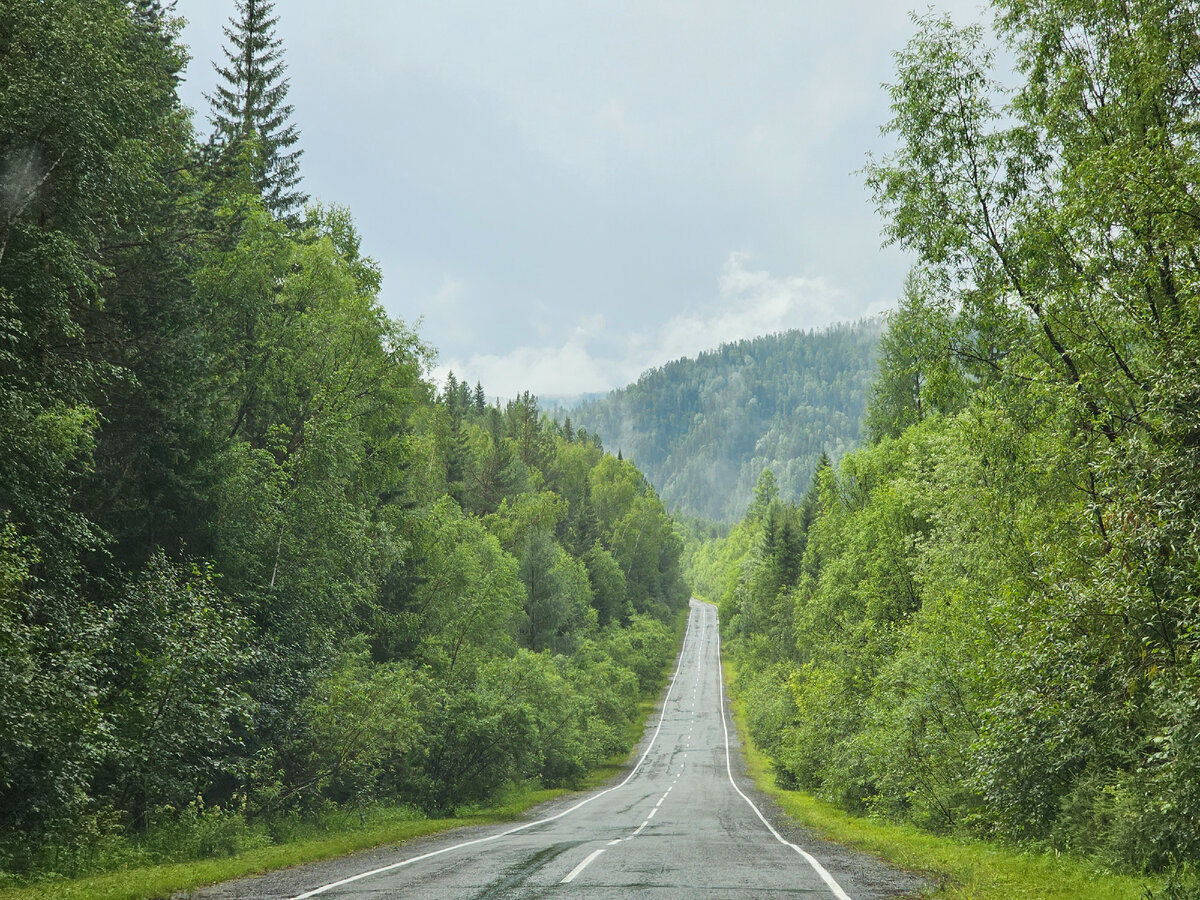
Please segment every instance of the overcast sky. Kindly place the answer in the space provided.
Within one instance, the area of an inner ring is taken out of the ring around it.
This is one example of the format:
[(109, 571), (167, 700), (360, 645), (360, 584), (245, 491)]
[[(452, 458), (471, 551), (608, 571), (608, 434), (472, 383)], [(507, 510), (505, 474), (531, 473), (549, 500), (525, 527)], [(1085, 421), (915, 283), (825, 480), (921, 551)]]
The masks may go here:
[[(368, 251), (384, 268), (383, 304), (439, 349), (438, 366), (504, 397), (526, 388), (544, 396), (600, 391), (630, 383), (646, 368), (732, 340), (795, 327), (817, 327), (879, 311), (895, 303), (908, 264), (898, 250), (880, 248), (880, 222), (859, 173), (868, 150), (886, 151), (879, 129), (889, 116), (883, 83), (892, 77), (892, 56), (913, 31), (903, 3), (880, 0), (549, 2), (390, 2), (386, 0), (276, 0), (277, 34), (284, 40), (295, 120), (301, 132), (303, 186), (314, 198), (351, 207)], [(181, 93), (207, 134), (206, 101), (233, 0), (178, 0), (193, 58)], [(939, 2), (960, 23), (984, 18), (977, 1)]]

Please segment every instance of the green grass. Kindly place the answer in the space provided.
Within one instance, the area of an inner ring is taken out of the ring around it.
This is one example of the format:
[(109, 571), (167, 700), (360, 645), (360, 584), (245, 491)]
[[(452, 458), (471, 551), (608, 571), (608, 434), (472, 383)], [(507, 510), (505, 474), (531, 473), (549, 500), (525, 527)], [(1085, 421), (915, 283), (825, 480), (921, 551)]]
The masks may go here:
[(387, 818), (380, 823), (246, 851), (229, 857), (141, 867), (75, 879), (37, 883), (23, 887), (0, 890), (0, 900), (146, 900), (168, 897), (175, 892), (244, 876), (259, 874), (280, 868), (342, 856), (356, 851), (402, 841), (463, 826), (491, 824), (513, 820), (530, 807), (564, 793), (562, 789), (514, 792), (505, 803), (470, 815), (437, 819)]
[[(494, 824), (517, 820), (531, 807), (566, 793), (565, 789), (527, 789), (514, 791), (498, 804), (468, 815), (435, 819), (412, 818), (410, 809), (382, 810), (379, 822), (332, 829), (328, 833), (244, 851), (227, 857), (132, 868), (80, 878), (44, 881), (20, 887), (0, 888), (0, 900), (156, 900), (200, 886), (347, 855), (351, 853), (466, 826)], [(627, 734), (632, 750), (609, 758), (586, 777), (580, 787), (585, 790), (595, 788), (624, 771), (632, 759), (645, 724), (657, 706), (657, 699), (674, 671), (675, 655), (663, 669), (658, 688), (642, 701)], [(682, 618), (677, 621), (677, 639), (682, 639)]]
[[(761, 791), (771, 796), (786, 814), (826, 839), (870, 853), (904, 869), (921, 873), (936, 885), (924, 896), (934, 900), (1142, 900), (1147, 888), (1161, 889), (1164, 880), (1107, 874), (1086, 860), (1049, 853), (1028, 852), (980, 840), (934, 835), (909, 825), (895, 824), (853, 815), (803, 792), (781, 789), (775, 783), (769, 761), (750, 740), (741, 703), (734, 699), (731, 706), (750, 774)], [(731, 667), (727, 662), (725, 668), (728, 691)]]

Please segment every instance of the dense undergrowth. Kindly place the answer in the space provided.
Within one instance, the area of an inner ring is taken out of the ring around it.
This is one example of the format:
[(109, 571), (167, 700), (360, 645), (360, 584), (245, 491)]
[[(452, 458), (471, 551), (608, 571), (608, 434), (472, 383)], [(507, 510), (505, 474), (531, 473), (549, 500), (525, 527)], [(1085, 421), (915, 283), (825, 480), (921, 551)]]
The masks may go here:
[[(45, 870), (32, 878), (9, 877), (0, 884), (0, 900), (149, 900), (204, 885), (316, 861), (465, 826), (490, 824), (520, 818), (533, 806), (561, 795), (566, 788), (545, 788), (530, 784), (509, 784), (485, 803), (463, 807), (453, 816), (433, 817), (412, 806), (328, 804), (266, 820), (249, 821), (242, 811), (226, 811), (219, 808), (202, 809), (200, 800), (183, 813), (139, 835), (117, 830), (101, 838), (88, 851), (86, 859), (76, 860), (72, 877), (60, 876)], [(628, 720), (617, 752), (591, 769), (574, 785), (580, 790), (592, 789), (624, 774), (636, 756), (638, 743), (676, 664), (671, 656), (660, 670), (656, 684), (643, 694), (635, 714)], [(681, 639), (687, 619), (686, 609), (678, 612), (673, 623), (676, 647)]]
[[(491, 824), (521, 818), (529, 808), (563, 794), (566, 788), (544, 788), (535, 784), (509, 784), (486, 803), (464, 807), (453, 816), (433, 817), (412, 806), (327, 804), (268, 820), (248, 820), (241, 810), (203, 809), (200, 799), (186, 811), (139, 835), (115, 830), (90, 846), (85, 859), (75, 860), (73, 876), (59, 876), (45, 869), (35, 877), (7, 877), (0, 885), (0, 900), (149, 900), (209, 884), (330, 858), (470, 825)], [(636, 755), (637, 744), (675, 665), (670, 657), (625, 727), (620, 750), (588, 771), (575, 786), (582, 790), (594, 788), (624, 773)], [(682, 638), (687, 611), (679, 611), (674, 622), (675, 644)]]
[(780, 787), (774, 766), (749, 735), (746, 703), (735, 696), (731, 701), (734, 720), (743, 738), (742, 749), (747, 761), (747, 769), (757, 786), (771, 797), (787, 815), (827, 839), (868, 852), (906, 870), (918, 873), (929, 882), (921, 896), (933, 900), (1158, 900), (1191, 900), (1197, 895), (1187, 873), (1155, 877), (1114, 874), (1092, 860), (1050, 851), (1016, 848), (970, 837), (936, 834), (909, 824), (890, 821), (883, 817), (855, 815), (799, 789)]

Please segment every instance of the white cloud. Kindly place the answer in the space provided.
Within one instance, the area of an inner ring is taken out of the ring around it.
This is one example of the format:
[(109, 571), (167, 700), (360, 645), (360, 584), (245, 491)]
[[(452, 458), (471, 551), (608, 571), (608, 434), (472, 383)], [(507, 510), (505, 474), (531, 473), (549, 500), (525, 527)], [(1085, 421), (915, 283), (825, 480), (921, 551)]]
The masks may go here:
[(489, 396), (513, 397), (525, 389), (539, 395), (571, 395), (606, 389), (611, 385), (616, 373), (612, 361), (594, 359), (585, 345), (570, 339), (560, 347), (520, 347), (502, 356), (493, 354), (475, 355), (465, 362), (453, 360), (435, 369), (435, 377), (441, 384), (449, 370), (472, 382), (481, 381)]
[[(846, 292), (845, 318), (898, 293), (910, 261), (899, 248), (879, 249), (880, 222), (857, 170), (867, 149), (885, 154), (892, 141), (877, 130), (891, 116), (882, 82), (894, 80), (893, 52), (913, 33), (904, 4), (879, 0), (844, 0), (838, 3), (636, 0), (596, 3), (529, 0), (514, 5), (465, 0), (422, 4), (359, 0), (330, 17), (324, 0), (289, 0), (279, 22), (302, 143), (305, 189), (314, 196), (349, 204), (385, 276), (382, 300), (394, 315), (424, 320), (423, 332), (462, 373), (476, 365), (489, 390), (622, 385), (646, 366), (757, 332), (826, 323), (836, 286)], [(207, 132), (204, 95), (217, 82), (208, 60), (222, 59), (222, 29), (232, 4), (178, 0), (195, 59), (181, 89)], [(795, 259), (791, 276), (757, 272), (745, 257), (731, 257), (728, 293), (719, 292), (710, 276), (731, 247), (753, 248), (767, 260)], [(963, 22), (975, 18), (981, 0), (938, 0)], [(608, 323), (575, 337), (570, 327), (602, 307)], [(815, 265), (827, 280), (805, 274)]]
[(426, 311), (422, 318), (427, 327), (432, 326), (442, 335), (458, 341), (469, 341), (476, 338), (475, 330), (471, 327), (470, 296), (467, 286), (462, 280), (449, 274), (445, 274), (436, 290), (417, 302), (416, 307)]
[(465, 284), (459, 279), (446, 275), (434, 296), (434, 302), (440, 304), (455, 304), (459, 302), (465, 291)]
[(661, 329), (656, 352), (660, 362), (730, 342), (788, 329), (821, 327), (847, 317), (844, 294), (822, 276), (801, 276), (775, 277), (768, 271), (747, 269), (748, 254), (734, 251), (727, 260), (718, 281), (720, 306), (709, 315), (674, 316)]
[[(719, 274), (715, 302), (705, 311), (676, 315), (651, 333), (613, 334), (603, 315), (591, 315), (579, 321), (560, 345), (523, 346), (505, 354), (476, 354), (466, 359), (449, 359), (433, 372), (440, 383), (449, 371), (473, 383), (480, 380), (490, 396), (512, 397), (524, 389), (545, 397), (605, 391), (633, 382), (644, 370), (683, 356), (692, 356), (725, 343), (794, 328), (819, 328), (857, 315), (842, 292), (824, 276), (773, 276), (769, 271), (749, 269), (747, 253), (733, 252)], [(617, 348), (607, 351), (600, 346)]]

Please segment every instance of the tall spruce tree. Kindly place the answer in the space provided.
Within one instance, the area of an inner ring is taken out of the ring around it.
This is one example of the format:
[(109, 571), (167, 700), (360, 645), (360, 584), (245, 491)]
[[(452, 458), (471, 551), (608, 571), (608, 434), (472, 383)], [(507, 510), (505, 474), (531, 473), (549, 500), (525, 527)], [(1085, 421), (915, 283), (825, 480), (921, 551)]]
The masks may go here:
[(175, 38), (182, 21), (176, 17), (176, 0), (130, 0), (130, 19), (143, 30), (144, 35), (156, 45), (160, 52), (161, 71), (173, 89), (177, 87), (181, 79), (181, 73), (187, 63), (187, 56), (183, 49), (177, 45)]
[(279, 18), (272, 15), (273, 0), (237, 0), (237, 12), (224, 29), (228, 44), (223, 49), (227, 62), (225, 66), (213, 63), (222, 80), (215, 93), (206, 96), (212, 108), (211, 121), (215, 129), (212, 139), (219, 163), (223, 169), (249, 158), (252, 181), (261, 193), (266, 207), (277, 217), (288, 219), (309, 199), (300, 189), (299, 160), (303, 150), (294, 148), (299, 136), (296, 126), (290, 121), (294, 106), (285, 102), (289, 87), (281, 42), (273, 30)]

